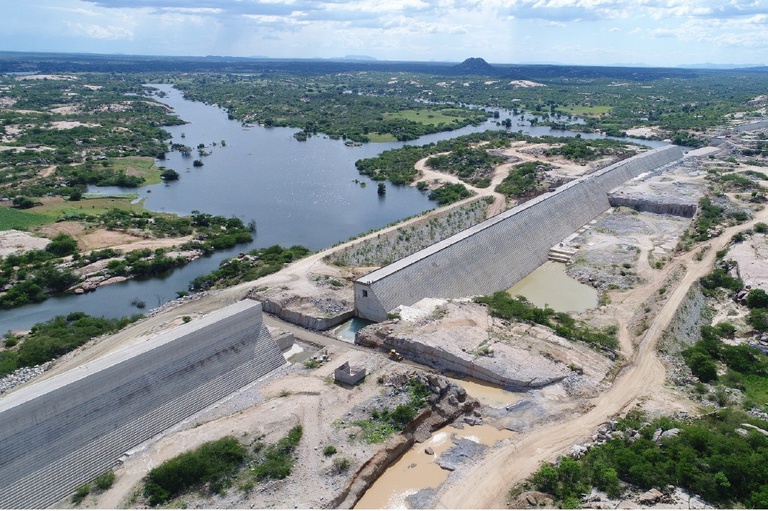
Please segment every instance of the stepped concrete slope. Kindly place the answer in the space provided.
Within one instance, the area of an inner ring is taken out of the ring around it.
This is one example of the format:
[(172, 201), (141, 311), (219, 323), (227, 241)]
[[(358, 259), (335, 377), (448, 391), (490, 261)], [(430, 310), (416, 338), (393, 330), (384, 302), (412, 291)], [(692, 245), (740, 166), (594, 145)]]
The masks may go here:
[(509, 288), (547, 260), (547, 253), (552, 246), (609, 208), (607, 193), (632, 178), (682, 159), (682, 150), (676, 146), (664, 146), (619, 162), (577, 179), (455, 235), (358, 279), (355, 283), (355, 315), (374, 321), (384, 321), (388, 312), (400, 305), (410, 305), (426, 297), (456, 298), (489, 293)]
[(75, 488), (114, 466), (124, 452), (286, 363), (262, 321), (262, 311), (260, 302), (244, 300), (136, 345), (119, 351), (57, 376), (11, 393), (0, 401), (0, 508), (40, 508), (53, 505), (72, 492)]

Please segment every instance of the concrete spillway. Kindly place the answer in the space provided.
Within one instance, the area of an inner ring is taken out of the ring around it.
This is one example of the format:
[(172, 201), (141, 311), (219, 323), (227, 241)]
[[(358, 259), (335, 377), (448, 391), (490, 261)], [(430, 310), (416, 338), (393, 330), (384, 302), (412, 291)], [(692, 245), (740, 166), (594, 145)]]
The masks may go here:
[(546, 261), (549, 248), (609, 208), (607, 192), (640, 174), (665, 166), (682, 158), (682, 150), (676, 146), (664, 146), (638, 155), (577, 179), (442, 241), (362, 277), (355, 282), (355, 312), (357, 316), (374, 321), (385, 321), (388, 312), (400, 305), (410, 305), (426, 297), (456, 298), (489, 293), (509, 288)]
[(232, 305), (141, 343), (12, 393), (0, 401), (0, 508), (38, 508), (51, 506), (72, 492), (75, 488), (114, 466), (124, 452), (286, 363), (280, 351), (263, 324), (261, 303), (247, 300)]

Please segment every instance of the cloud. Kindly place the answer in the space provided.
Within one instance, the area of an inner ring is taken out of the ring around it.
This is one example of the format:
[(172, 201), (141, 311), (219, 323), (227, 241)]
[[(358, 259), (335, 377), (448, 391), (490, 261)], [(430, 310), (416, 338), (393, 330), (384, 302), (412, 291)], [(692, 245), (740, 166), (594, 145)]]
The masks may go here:
[(92, 39), (107, 40), (133, 40), (133, 32), (127, 28), (113, 25), (109, 26), (105, 26), (94, 24), (73, 23), (67, 22), (66, 24), (71, 32), (78, 35), (82, 35)]

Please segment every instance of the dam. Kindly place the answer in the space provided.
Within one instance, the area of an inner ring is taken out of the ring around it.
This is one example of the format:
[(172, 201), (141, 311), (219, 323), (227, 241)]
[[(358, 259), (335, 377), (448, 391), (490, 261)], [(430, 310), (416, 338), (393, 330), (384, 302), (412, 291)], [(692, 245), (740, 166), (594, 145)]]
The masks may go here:
[(73, 492), (76, 488), (115, 466), (121, 456), (128, 450), (285, 364), (280, 350), (263, 323), (261, 303), (250, 300), (244, 300), (141, 342), (37, 383), (17, 390), (0, 399), (0, 486), (0, 508), (41, 508), (53, 505)]
[(458, 298), (490, 293), (507, 289), (545, 262), (550, 248), (609, 208), (608, 192), (631, 179), (682, 159), (683, 153), (679, 147), (670, 145), (651, 150), (616, 163), (570, 182), (482, 222), (468, 229), (357, 279), (354, 286), (355, 316), (374, 321), (385, 321), (388, 312), (400, 305), (411, 305), (426, 297), (443, 298)]

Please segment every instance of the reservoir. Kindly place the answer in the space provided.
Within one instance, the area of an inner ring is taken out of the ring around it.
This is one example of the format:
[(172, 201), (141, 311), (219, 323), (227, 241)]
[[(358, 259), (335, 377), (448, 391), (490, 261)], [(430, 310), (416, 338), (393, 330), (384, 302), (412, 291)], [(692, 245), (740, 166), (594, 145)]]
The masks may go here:
[[(404, 146), (403, 142), (373, 143), (352, 147), (319, 134), (300, 143), (292, 136), (298, 129), (246, 126), (229, 119), (225, 111), (217, 107), (184, 99), (181, 92), (168, 85), (151, 85), (157, 92), (156, 99), (172, 108), (188, 124), (164, 128), (172, 135), (171, 142), (193, 147), (192, 155), (185, 157), (178, 152), (168, 152), (166, 160), (156, 162), (181, 174), (178, 181), (138, 188), (147, 209), (186, 215), (195, 210), (216, 215), (235, 216), (247, 223), (253, 220), (258, 225), (254, 241), (200, 259), (160, 277), (133, 280), (100, 288), (94, 293), (54, 297), (43, 302), (0, 312), (0, 330), (27, 330), (34, 324), (74, 311), (82, 311), (95, 316), (116, 317), (142, 312), (130, 303), (135, 300), (145, 302), (148, 308), (157, 307), (177, 297), (177, 291), (185, 291), (194, 278), (218, 268), (220, 262), (241, 252), (278, 244), (285, 246), (300, 244), (316, 252), (352, 237), (435, 207), (434, 203), (414, 187), (387, 185), (387, 195), (378, 196), (376, 183), (359, 174), (354, 164), (356, 160), (374, 156), (386, 150)], [(420, 145), (499, 127), (490, 118), (485, 124), (422, 137), (408, 144)], [(573, 132), (552, 130), (543, 126), (528, 127), (521, 130), (534, 135), (575, 136)], [(92, 192), (123, 193), (130, 190), (110, 187), (92, 188)], [(198, 156), (197, 148), (201, 143), (208, 156)], [(583, 138), (602, 138), (596, 134), (583, 134)], [(195, 159), (203, 161), (203, 167), (192, 166)], [(660, 143), (638, 141), (652, 146)]]

